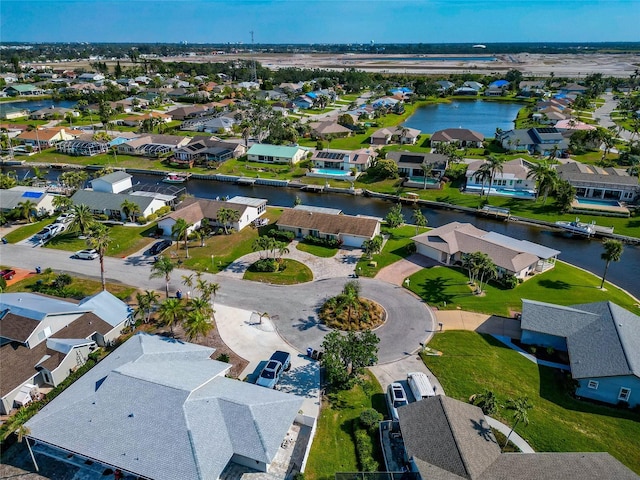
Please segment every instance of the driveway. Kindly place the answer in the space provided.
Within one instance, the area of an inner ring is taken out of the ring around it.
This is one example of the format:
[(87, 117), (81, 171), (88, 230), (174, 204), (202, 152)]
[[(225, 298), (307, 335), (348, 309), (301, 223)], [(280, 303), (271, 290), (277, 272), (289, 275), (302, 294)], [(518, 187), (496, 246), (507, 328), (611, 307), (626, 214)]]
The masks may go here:
[[(613, 99), (613, 94), (609, 92), (604, 94), (605, 103), (594, 111), (593, 117), (599, 119), (600, 126), (606, 128), (617, 125), (611, 119), (611, 114), (617, 107), (618, 101)], [(633, 133), (621, 128), (617, 136), (628, 141), (632, 140)]]
[(381, 269), (375, 277), (375, 279), (401, 286), (406, 278), (421, 270), (423, 268), (427, 268), (439, 265), (439, 263), (422, 255), (414, 254), (406, 258), (398, 261)]
[(438, 326), (442, 323), (442, 331), (451, 330), (468, 330), (486, 334), (505, 336), (511, 338), (519, 339), (521, 335), (521, 330), (520, 321), (516, 319), (459, 310), (435, 310), (434, 312)]

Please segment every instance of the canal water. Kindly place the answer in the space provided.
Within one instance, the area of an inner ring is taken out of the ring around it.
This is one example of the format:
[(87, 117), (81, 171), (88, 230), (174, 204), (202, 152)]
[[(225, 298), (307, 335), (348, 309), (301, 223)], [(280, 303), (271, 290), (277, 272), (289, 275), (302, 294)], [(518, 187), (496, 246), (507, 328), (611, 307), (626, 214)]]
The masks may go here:
[[(471, 223), (483, 230), (493, 231), (516, 238), (541, 244), (561, 251), (560, 259), (600, 275), (604, 268), (604, 262), (599, 258), (603, 247), (599, 240), (573, 236), (527, 225), (488, 218), (460, 212), (439, 209), (421, 208), (431, 227), (437, 227), (454, 221)], [(197, 197), (212, 199), (239, 195), (267, 199), (270, 206), (292, 207), (298, 196), (304, 205), (318, 206), (341, 209), (345, 214), (355, 215), (359, 214), (383, 217), (388, 213), (392, 203), (383, 200), (343, 194), (311, 193), (292, 188), (283, 188), (263, 186), (240, 186), (234, 183), (191, 179), (185, 185), (188, 193)], [(612, 263), (606, 278), (640, 298), (640, 246), (625, 245), (624, 251), (621, 261)], [(134, 184), (163, 187), (160, 176), (135, 174), (132, 179)], [(404, 205), (403, 210), (405, 220), (410, 223), (412, 219), (412, 207)], [(47, 173), (48, 180), (56, 180), (61, 171), (52, 170)], [(18, 178), (23, 178), (28, 170), (24, 168), (16, 168)], [(602, 224), (607, 224), (604, 216)]]
[(72, 108), (77, 104), (77, 101), (67, 100), (61, 100), (55, 101), (51, 99), (36, 99), (38, 100), (33, 100), (10, 102), (2, 102), (1, 106), (4, 108), (11, 107), (29, 110), (31, 112), (45, 108), (53, 107)]
[(449, 103), (443, 103), (426, 105), (419, 108), (407, 120), (403, 125), (407, 127), (419, 129), (424, 133), (431, 134), (437, 131), (449, 128), (465, 128), (479, 132), (488, 137), (495, 137), (496, 127), (506, 131), (514, 128), (514, 121), (523, 105), (518, 103), (486, 101), (478, 100), (456, 100)]

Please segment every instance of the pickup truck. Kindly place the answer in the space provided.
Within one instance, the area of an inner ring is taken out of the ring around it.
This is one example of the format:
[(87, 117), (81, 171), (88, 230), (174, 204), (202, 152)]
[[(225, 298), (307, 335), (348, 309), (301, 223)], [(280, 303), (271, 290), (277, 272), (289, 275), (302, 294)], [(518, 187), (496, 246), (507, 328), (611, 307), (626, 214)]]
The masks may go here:
[(275, 388), (283, 372), (288, 371), (291, 367), (291, 356), (288, 352), (280, 351), (274, 352), (257, 379), (256, 384), (268, 388)]
[(15, 270), (11, 269), (5, 269), (0, 271), (0, 278), (4, 279), (5, 280), (10, 280), (14, 277), (16, 273)]

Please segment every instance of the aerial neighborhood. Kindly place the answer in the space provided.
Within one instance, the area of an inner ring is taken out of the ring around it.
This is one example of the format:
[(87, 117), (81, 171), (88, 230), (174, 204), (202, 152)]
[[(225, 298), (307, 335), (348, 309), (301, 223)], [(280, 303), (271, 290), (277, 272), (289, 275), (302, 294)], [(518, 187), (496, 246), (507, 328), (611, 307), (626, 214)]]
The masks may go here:
[[(82, 44), (7, 43), (0, 65), (0, 402), (1, 478), (218, 479), (342, 480), (521, 479), (640, 479), (640, 223), (640, 76), (623, 62), (575, 66), (569, 54), (480, 45), (444, 48), (364, 45), (258, 46), (253, 44), (92, 44), (91, 54)], [(554, 68), (534, 55), (558, 55)], [(626, 52), (598, 52), (598, 63)]]

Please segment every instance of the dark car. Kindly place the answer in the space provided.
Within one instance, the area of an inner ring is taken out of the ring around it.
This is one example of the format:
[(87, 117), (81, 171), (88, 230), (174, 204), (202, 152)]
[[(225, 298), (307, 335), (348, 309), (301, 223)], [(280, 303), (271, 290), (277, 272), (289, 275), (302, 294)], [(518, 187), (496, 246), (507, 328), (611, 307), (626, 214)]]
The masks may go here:
[(157, 242), (153, 245), (147, 251), (149, 255), (157, 255), (172, 245), (172, 241), (170, 240), (162, 240)]
[(14, 276), (16, 274), (15, 270), (10, 269), (0, 270), (0, 278), (2, 278), (5, 280), (11, 280)]

